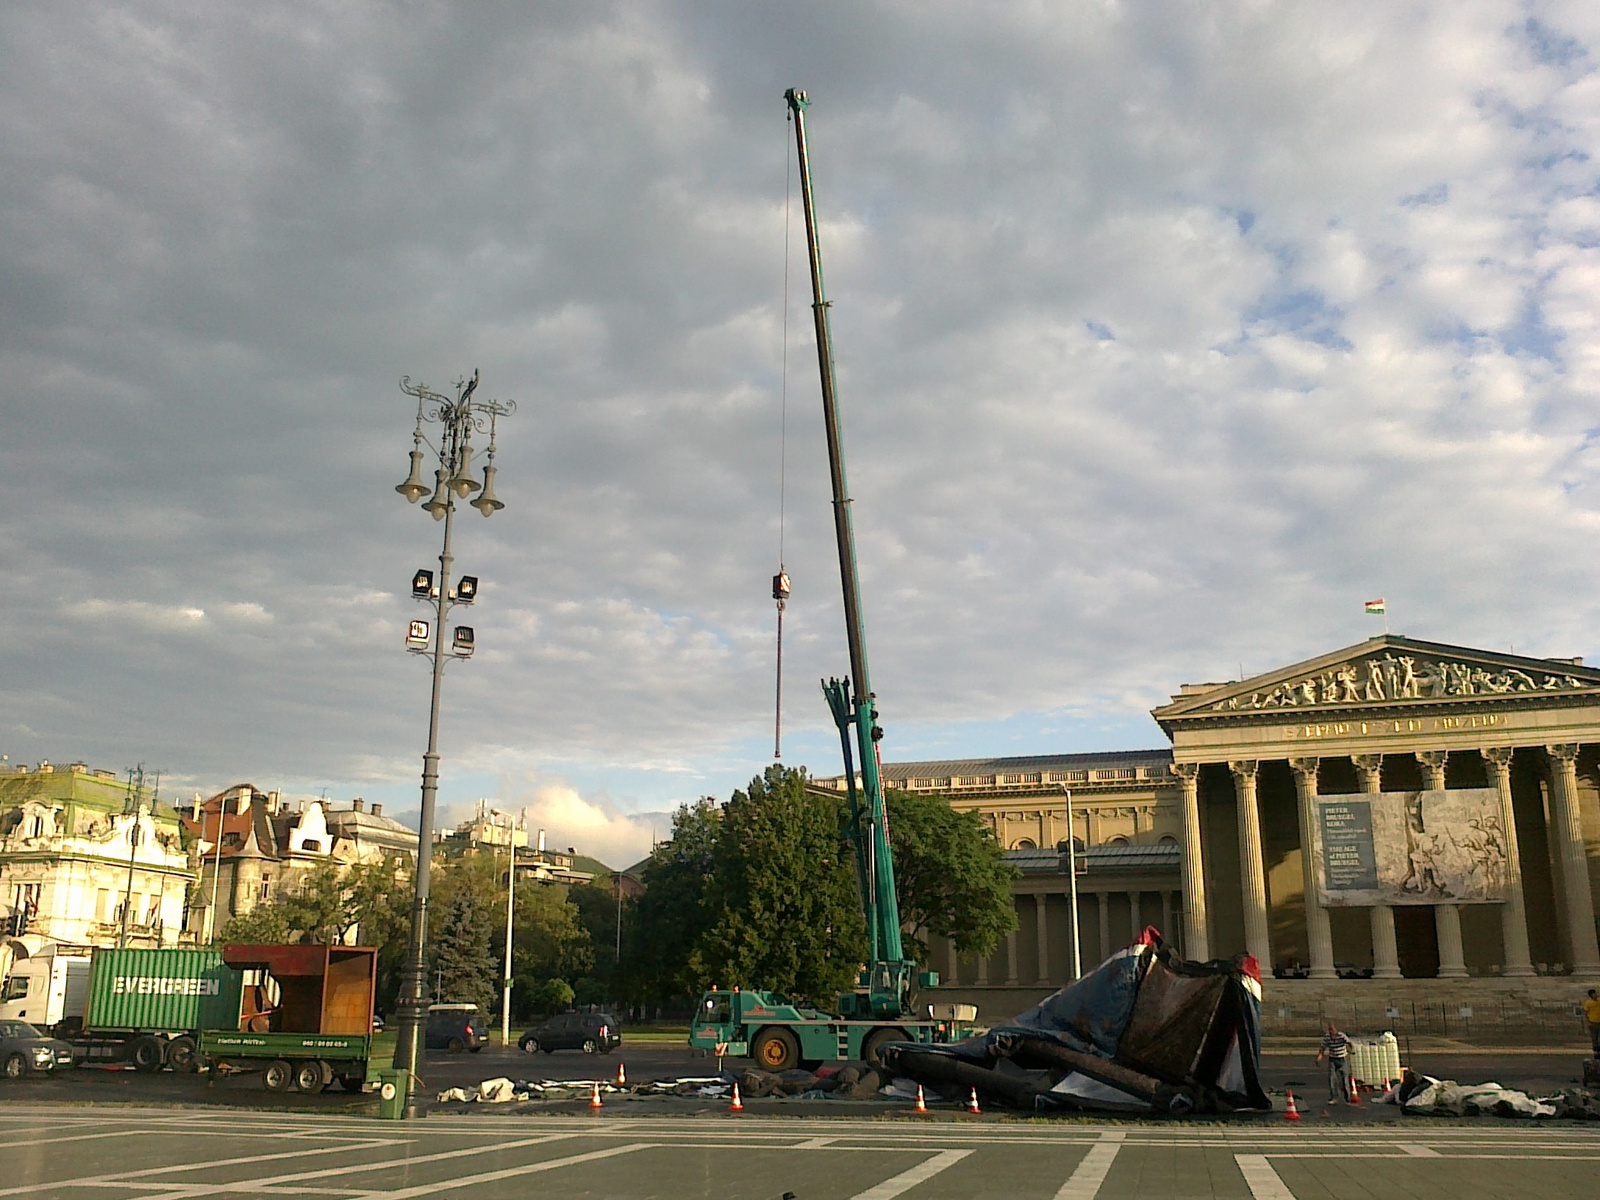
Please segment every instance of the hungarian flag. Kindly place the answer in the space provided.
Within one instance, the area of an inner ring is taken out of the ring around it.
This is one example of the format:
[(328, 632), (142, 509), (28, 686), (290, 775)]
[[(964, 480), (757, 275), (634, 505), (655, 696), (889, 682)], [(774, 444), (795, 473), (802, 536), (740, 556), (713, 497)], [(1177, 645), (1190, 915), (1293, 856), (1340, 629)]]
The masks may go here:
[(1365, 602), (1365, 613), (1375, 615), (1384, 615), (1386, 611), (1385, 599), (1379, 598)]

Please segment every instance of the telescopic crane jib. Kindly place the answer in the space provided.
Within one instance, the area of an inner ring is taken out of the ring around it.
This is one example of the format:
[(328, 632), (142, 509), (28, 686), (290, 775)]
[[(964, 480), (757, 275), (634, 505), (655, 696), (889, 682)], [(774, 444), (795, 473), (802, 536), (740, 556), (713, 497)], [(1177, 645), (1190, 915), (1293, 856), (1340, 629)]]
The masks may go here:
[[(868, 668), (851, 507), (837, 398), (829, 316), (824, 285), (805, 130), (806, 92), (791, 88), (784, 94), (793, 119), (813, 300), (813, 311), (850, 664), (850, 677), (824, 681), (823, 690), (840, 733), (851, 815), (850, 835), (856, 852), (859, 882), (871, 948), (864, 995), (859, 992), (841, 999), (845, 1016), (892, 1016), (906, 1011), (915, 964), (905, 959), (877, 747), (882, 737)], [(861, 783), (858, 788), (854, 760), (859, 754)]]

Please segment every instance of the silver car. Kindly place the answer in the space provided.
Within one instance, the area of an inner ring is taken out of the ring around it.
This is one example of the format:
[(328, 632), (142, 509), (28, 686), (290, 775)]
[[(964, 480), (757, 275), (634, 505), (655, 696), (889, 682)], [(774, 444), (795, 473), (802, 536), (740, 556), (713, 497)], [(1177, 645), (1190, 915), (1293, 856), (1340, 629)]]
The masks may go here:
[(0, 1020), (0, 1073), (7, 1079), (17, 1079), (34, 1072), (49, 1072), (58, 1067), (70, 1067), (73, 1062), (72, 1048), (67, 1042), (48, 1037), (26, 1021)]

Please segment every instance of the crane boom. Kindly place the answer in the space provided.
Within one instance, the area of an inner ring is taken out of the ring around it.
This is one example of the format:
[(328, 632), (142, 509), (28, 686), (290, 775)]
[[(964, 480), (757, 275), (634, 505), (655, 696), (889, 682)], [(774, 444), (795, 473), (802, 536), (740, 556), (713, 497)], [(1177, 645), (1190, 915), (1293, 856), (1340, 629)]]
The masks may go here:
[[(890, 1016), (906, 1011), (914, 963), (905, 960), (877, 745), (882, 737), (868, 667), (853, 524), (835, 382), (828, 302), (825, 292), (810, 173), (804, 114), (809, 102), (804, 91), (790, 88), (785, 94), (793, 119), (813, 297), (813, 309), (851, 674), (848, 679), (824, 681), (823, 689), (840, 734), (851, 813), (850, 836), (856, 852), (858, 877), (871, 948), (864, 993), (842, 998), (843, 1015)], [(858, 790), (853, 758), (860, 757), (861, 784)]]

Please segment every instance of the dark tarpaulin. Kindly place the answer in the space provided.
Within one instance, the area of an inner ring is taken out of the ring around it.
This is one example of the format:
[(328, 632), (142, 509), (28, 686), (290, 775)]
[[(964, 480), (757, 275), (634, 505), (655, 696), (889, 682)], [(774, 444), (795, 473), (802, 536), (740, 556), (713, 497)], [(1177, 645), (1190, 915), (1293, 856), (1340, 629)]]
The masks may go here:
[(969, 1088), (1017, 1108), (1105, 1108), (1178, 1114), (1270, 1108), (1259, 1081), (1260, 977), (1253, 957), (1203, 963), (1183, 961), (1164, 945), (1156, 929), (1147, 928), (1139, 941), (1113, 955), (1092, 972), (992, 1031), (944, 1047), (898, 1042), (880, 1051), (888, 1068), (919, 1083)]

